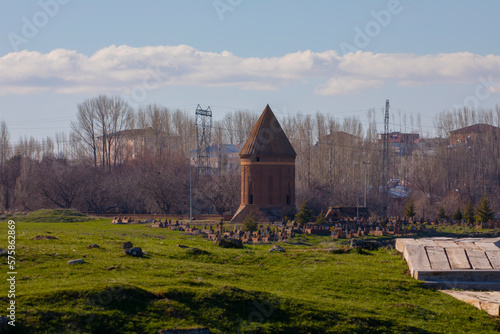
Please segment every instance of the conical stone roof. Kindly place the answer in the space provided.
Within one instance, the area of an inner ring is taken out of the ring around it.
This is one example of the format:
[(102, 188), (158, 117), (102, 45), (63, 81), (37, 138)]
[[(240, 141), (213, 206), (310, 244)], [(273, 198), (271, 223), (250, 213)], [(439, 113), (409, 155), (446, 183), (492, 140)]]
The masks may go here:
[(240, 157), (255, 155), (284, 156), (295, 157), (296, 153), (294, 149), (280, 125), (269, 105), (267, 105), (252, 131), (249, 137), (240, 152)]

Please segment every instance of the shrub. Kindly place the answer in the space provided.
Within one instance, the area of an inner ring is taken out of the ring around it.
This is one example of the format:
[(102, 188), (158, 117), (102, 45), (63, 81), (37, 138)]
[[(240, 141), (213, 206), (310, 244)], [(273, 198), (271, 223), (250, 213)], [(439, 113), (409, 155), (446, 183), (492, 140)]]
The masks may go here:
[(416, 215), (414, 205), (413, 199), (411, 198), (410, 198), (407, 203), (404, 211), (404, 215), (408, 218), (411, 218), (415, 216)]
[(326, 218), (323, 212), (324, 211), (321, 211), (319, 216), (317, 218), (315, 223), (318, 225), (322, 225), (327, 223)]
[(246, 216), (243, 222), (243, 231), (254, 232), (252, 231), (257, 231), (258, 227), (258, 223), (255, 220), (255, 218), (253, 214), (251, 214)]
[(475, 221), (479, 223), (484, 222), (486, 222), (494, 218), (494, 212), (491, 210), (487, 196), (484, 194), (475, 210)]
[(447, 218), (446, 213), (444, 207), (441, 206), (438, 211), (438, 218), (444, 219)]
[(465, 208), (464, 217), (463, 217), (466, 222), (469, 223), (473, 222), (474, 220), (474, 215), (475, 215), (473, 206), (471, 201), (469, 201)]
[(463, 216), (462, 211), (461, 213), (460, 206), (453, 215), (452, 218), (454, 220), (462, 220)]
[(301, 204), (298, 212), (295, 217), (295, 222), (296, 222), (302, 226), (306, 223), (310, 222), (312, 218), (312, 211), (308, 206), (307, 201), (304, 199)]

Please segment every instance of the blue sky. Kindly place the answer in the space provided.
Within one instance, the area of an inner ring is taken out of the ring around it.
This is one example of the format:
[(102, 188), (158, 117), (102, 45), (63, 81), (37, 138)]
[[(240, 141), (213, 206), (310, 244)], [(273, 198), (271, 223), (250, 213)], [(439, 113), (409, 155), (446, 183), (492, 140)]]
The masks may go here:
[[(194, 112), (196, 105), (211, 106), (217, 119), (230, 110), (246, 109), (260, 113), (268, 102), (277, 115), (326, 113), (338, 118), (354, 115), (365, 121), (368, 108), (382, 109), (387, 98), (391, 101), (392, 130), (399, 130), (398, 110), (416, 119), (420, 112), (424, 133), (433, 133), (433, 116), (442, 110), (462, 105), (491, 107), (500, 102), (500, 45), (498, 41), (500, 1), (418, 1), (414, 0), (356, 1), (262, 1), (255, 0), (149, 1), (42, 0), (38, 1), (1, 1), (0, 7), (0, 119), (7, 121), (14, 142), (23, 134), (39, 138), (62, 131), (69, 132), (69, 123), (75, 117), (77, 103), (99, 94), (122, 95), (137, 108), (150, 102)], [(377, 120), (382, 123), (382, 113), (377, 112)]]

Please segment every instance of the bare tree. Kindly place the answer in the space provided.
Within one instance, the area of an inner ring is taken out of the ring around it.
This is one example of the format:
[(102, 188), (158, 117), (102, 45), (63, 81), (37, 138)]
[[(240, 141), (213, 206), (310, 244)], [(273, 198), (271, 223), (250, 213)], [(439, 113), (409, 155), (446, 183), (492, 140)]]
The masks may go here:
[(208, 202), (215, 210), (220, 215), (224, 214), (226, 211), (235, 212), (240, 202), (240, 191), (239, 187), (240, 179), (238, 175), (210, 175), (199, 180), (197, 187), (198, 198), (201, 198)]
[(179, 155), (167, 162), (161, 159), (157, 159), (150, 161), (143, 161), (142, 168), (143, 181), (142, 184), (145, 193), (150, 197), (152, 202), (150, 208), (155, 211), (160, 210), (161, 213), (177, 213), (185, 209), (189, 192), (188, 182), (189, 176), (189, 169), (187, 165), (187, 160), (180, 156)]
[(6, 122), (3, 120), (0, 124), (0, 166), (4, 166), (6, 161), (10, 158), (11, 154), (10, 137)]
[(96, 116), (91, 99), (86, 99), (83, 103), (78, 105), (77, 120), (76, 122), (71, 122), (71, 127), (73, 132), (73, 136), (78, 140), (80, 140), (84, 143), (84, 147), (85, 147), (89, 150), (94, 162), (94, 166), (97, 167), (97, 125)]
[(176, 111), (172, 113), (172, 131), (177, 137), (175, 145), (180, 153), (186, 154), (189, 150), (193, 150), (196, 146), (195, 125), (195, 121), (193, 117), (188, 115), (187, 113), (180, 110), (176, 110)]
[[(221, 123), (221, 126), (225, 132), (225, 141), (230, 144), (233, 145), (235, 144), (235, 141), (236, 136), (233, 121), (233, 117), (232, 113), (227, 113)], [(242, 143), (236, 143), (237, 144), (243, 145), (242, 144)]]
[(19, 176), (20, 158), (11, 159), (11, 150), (9, 138), (9, 132), (5, 121), (2, 121), (0, 125), (0, 189), (1, 205), (4, 210), (9, 210), (12, 206), (15, 198), (14, 197), (15, 183), (18, 176)]
[(155, 104), (146, 106), (143, 112), (146, 117), (146, 127), (152, 131), (153, 139), (153, 148), (155, 156), (161, 156), (165, 150), (167, 154), (170, 154), (172, 141), (172, 117), (170, 111), (166, 108)]
[(113, 100), (104, 95), (101, 95), (91, 100), (92, 111), (94, 115), (96, 123), (96, 128), (98, 129), (99, 137), (98, 137), (101, 150), (102, 162), (102, 168), (111, 167), (110, 158), (111, 152), (109, 152), (109, 146), (111, 142), (112, 138), (111, 126), (112, 122), (112, 115), (111, 111)]
[(121, 161), (122, 147), (123, 143), (121, 139), (123, 131), (129, 129), (133, 122), (133, 112), (129, 105), (121, 98), (117, 97), (114, 97), (111, 102), (110, 109), (110, 124), (109, 126), (110, 132), (107, 137), (108, 167), (111, 170), (111, 160), (113, 160), (113, 166), (115, 166)]
[(88, 169), (83, 165), (76, 165), (72, 166), (68, 161), (57, 159), (46, 159), (39, 165), (37, 178), (38, 184), (38, 188), (42, 195), (53, 204), (61, 208), (72, 208), (74, 203), (80, 195), (84, 184), (88, 178)]
[[(101, 95), (78, 104), (76, 121), (72, 122), (69, 136), (61, 133), (39, 140), (25, 135), (12, 147), (5, 122), (0, 123), (0, 203), (3, 210), (14, 208), (30, 210), (46, 207), (70, 207), (102, 213), (108, 211), (128, 213), (164, 212), (169, 213), (188, 212), (189, 177), (187, 156), (196, 146), (194, 114), (179, 110), (173, 111), (158, 105), (149, 105), (142, 108), (135, 115), (130, 107), (120, 98)], [(375, 110), (367, 112), (368, 126), (364, 132), (361, 120), (352, 116), (339, 120), (328, 114), (302, 115), (285, 115), (279, 121), (297, 153), (296, 168), (297, 199), (305, 198), (318, 211), (332, 205), (352, 206), (361, 204), (364, 180), (366, 176), (368, 205), (373, 212), (382, 204), (377, 191), (382, 185), (382, 146), (377, 131)], [(436, 205), (452, 208), (458, 201), (455, 189), (459, 188), (463, 197), (474, 201), (484, 192), (493, 195), (492, 206), (500, 210), (500, 180), (500, 136), (496, 128), (481, 126), (481, 136), (473, 136), (462, 145), (451, 145), (448, 137), (451, 131), (479, 123), (498, 126), (500, 122), (500, 106), (489, 109), (463, 108), (443, 111), (435, 117), (434, 122), (439, 138), (425, 138), (411, 154), (391, 160), (390, 178), (398, 178), (414, 192), (417, 207), (424, 215), (434, 214)], [(203, 212), (234, 210), (238, 202), (238, 175), (214, 175), (209, 180), (203, 179), (197, 185), (197, 206)], [(224, 144), (244, 144), (259, 116), (249, 111), (236, 110), (213, 124), (213, 142), (220, 147)], [(399, 111), (399, 122), (406, 132), (414, 130), (423, 135), (420, 114), (410, 115)], [(397, 214), (402, 210), (396, 199), (392, 199), (391, 214)], [(143, 139), (133, 140), (134, 147), (129, 152), (131, 135), (142, 135)], [(138, 142), (142, 147), (142, 155), (136, 148)]]
[(99, 214), (111, 212), (118, 207), (117, 197), (124, 194), (120, 192), (114, 178), (107, 172), (99, 168), (94, 167), (90, 174), (93, 176), (84, 183), (81, 194), (83, 204), (86, 210)]
[(110, 169), (118, 163), (120, 154), (121, 144), (120, 137), (123, 130), (127, 129), (133, 122), (133, 113), (130, 107), (122, 98), (116, 97), (110, 97), (101, 95), (95, 98), (86, 100), (81, 104), (78, 104), (77, 121), (71, 123), (71, 127), (76, 138), (80, 139), (88, 149), (94, 161), (94, 166), (98, 165), (98, 157), (100, 154), (102, 167)]
[(38, 173), (37, 171), (38, 167), (38, 162), (32, 160), (27, 158), (20, 158), (20, 167), (19, 176), (16, 181), (15, 190), (16, 206), (22, 210), (34, 211), (43, 208), (45, 203), (41, 195), (41, 190), (37, 187), (39, 180), (37, 179)]

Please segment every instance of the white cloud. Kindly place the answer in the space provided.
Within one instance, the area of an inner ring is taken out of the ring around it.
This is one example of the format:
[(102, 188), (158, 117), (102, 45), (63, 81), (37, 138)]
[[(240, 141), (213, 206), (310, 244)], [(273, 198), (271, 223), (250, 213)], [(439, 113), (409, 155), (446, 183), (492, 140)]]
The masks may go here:
[(333, 78), (327, 81), (325, 85), (316, 89), (316, 94), (321, 95), (338, 95), (355, 94), (359, 94), (359, 90), (371, 88), (378, 88), (382, 87), (384, 83), (383, 80), (365, 79), (358, 78), (354, 77), (340, 77), (338, 78)]
[(500, 75), (500, 56), (493, 55), (481, 56), (466, 52), (431, 55), (397, 54), (374, 54), (370, 52), (356, 52), (344, 56), (339, 68), (343, 71), (356, 75), (365, 76), (383, 79), (393, 79), (405, 81), (428, 82), (442, 81), (459, 82), (477, 81), (477, 76), (487, 74)]
[[(493, 81), (500, 79), (500, 56), (494, 55), (481, 56), (468, 52), (426, 55), (404, 54), (377, 54), (359, 51), (341, 56), (332, 50), (322, 52), (300, 51), (279, 57), (263, 58), (251, 57), (247, 58), (239, 57), (227, 51), (217, 53), (201, 51), (187, 45), (135, 47), (114, 45), (101, 49), (89, 57), (72, 50), (59, 49), (46, 53), (24, 51), (8, 54), (0, 58), (0, 94), (21, 94), (40, 93), (50, 91), (63, 94), (76, 93), (123, 93), (137, 86), (158, 87), (164, 85), (232, 86), (248, 90), (276, 90), (285, 85), (307, 82), (312, 79), (323, 81), (313, 92), (322, 95), (356, 94), (365, 89), (377, 89), (390, 82), (409, 87), (435, 83), (477, 83), (479, 77), (493, 76)], [(498, 93), (497, 86), (489, 90)]]

